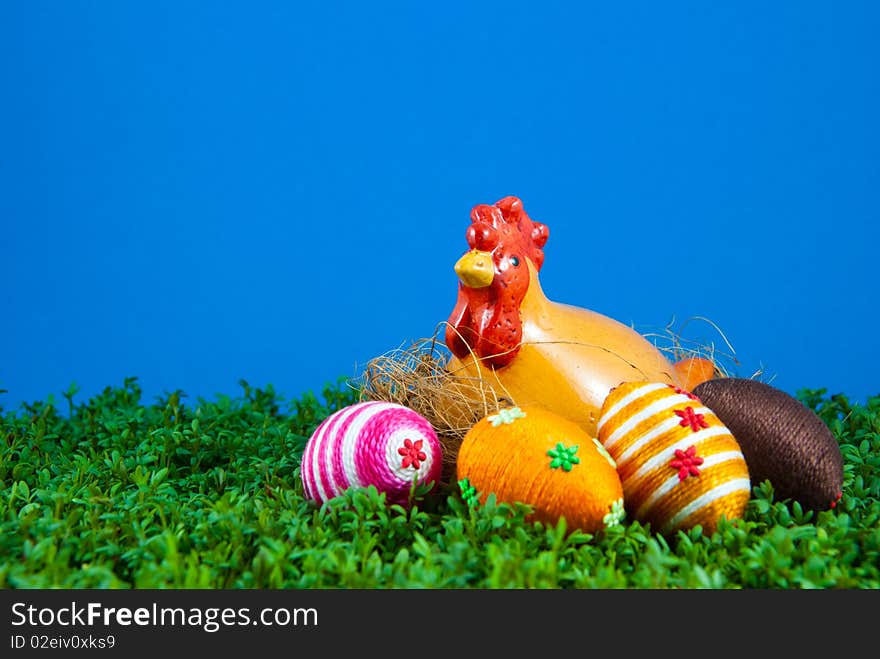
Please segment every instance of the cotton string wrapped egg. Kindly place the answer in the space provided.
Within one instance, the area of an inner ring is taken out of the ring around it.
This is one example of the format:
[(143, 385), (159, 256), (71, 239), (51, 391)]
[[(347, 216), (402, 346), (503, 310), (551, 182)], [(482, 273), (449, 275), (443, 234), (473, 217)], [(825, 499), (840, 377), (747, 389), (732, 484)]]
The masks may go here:
[(622, 482), (627, 511), (636, 519), (650, 524), (663, 535), (701, 525), (707, 533), (713, 531), (722, 515), (730, 519), (742, 517), (750, 494), (750, 479), (745, 459), (734, 436), (710, 409), (704, 406), (694, 394), (664, 383), (624, 383), (611, 391), (604, 402), (599, 422), (599, 439), (614, 459)]
[(442, 464), (441, 446), (432, 426), (424, 417), (402, 405), (386, 402), (362, 402), (341, 409), (326, 418), (317, 428), (307, 443), (302, 459), (301, 474), (305, 497), (321, 503), (339, 495), (349, 488), (373, 485), (381, 492), (385, 492), (387, 503), (406, 505), (413, 484), (438, 483), (441, 474)]
[(722, 378), (701, 383), (693, 392), (709, 405), (734, 434), (744, 454), (753, 482), (759, 483), (766, 479), (772, 484), (777, 499), (791, 498), (814, 510), (834, 508), (841, 497), (843, 480), (843, 457), (837, 439), (818, 415), (795, 398), (780, 390), (759, 381), (741, 378)]
[(564, 516), (569, 529), (577, 528), (592, 532), (620, 522), (624, 513), (622, 487), (612, 459), (596, 440), (592, 438), (578, 425), (558, 415), (537, 407), (512, 407), (487, 416), (472, 427), (464, 437), (457, 456), (457, 477), (467, 499), (478, 493), (483, 502), (490, 492), (496, 495), (497, 500), (509, 503), (521, 502), (534, 506), (533, 518), (554, 524)]

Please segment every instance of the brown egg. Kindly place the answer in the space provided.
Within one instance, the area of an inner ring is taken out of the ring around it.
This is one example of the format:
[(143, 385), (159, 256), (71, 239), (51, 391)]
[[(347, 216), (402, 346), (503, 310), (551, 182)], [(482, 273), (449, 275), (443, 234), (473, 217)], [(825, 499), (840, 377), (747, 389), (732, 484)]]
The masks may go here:
[(759, 381), (740, 378), (718, 378), (700, 384), (693, 391), (731, 431), (739, 443), (754, 485), (768, 479), (778, 500), (790, 498), (809, 508), (823, 510), (835, 506), (841, 495), (843, 476), (843, 459), (838, 442), (824, 422), (812, 411), (795, 398), (780, 390)]

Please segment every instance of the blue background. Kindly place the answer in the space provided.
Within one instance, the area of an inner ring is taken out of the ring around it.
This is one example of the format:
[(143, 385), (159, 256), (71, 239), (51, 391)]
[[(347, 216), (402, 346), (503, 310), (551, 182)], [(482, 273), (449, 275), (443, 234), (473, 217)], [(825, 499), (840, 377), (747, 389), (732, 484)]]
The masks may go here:
[(136, 375), (148, 399), (181, 388), (190, 398), (239, 394), (239, 378), (293, 397), (359, 371), (369, 359), (432, 333), (454, 307), (457, 280), (451, 267), (464, 250), (471, 206), (517, 194), (532, 218), (551, 227), (541, 282), (549, 298), (599, 311), (649, 334), (670, 324), (688, 340), (725, 345), (706, 317), (721, 329), (736, 351), (738, 376), (756, 373), (784, 391), (823, 387), (858, 400), (880, 393), (878, 274), (880, 113), (880, 18), (876, 3), (473, 3), (187, 2), (6, 2), (0, 10), (0, 223), (0, 388), (3, 407), (59, 395), (75, 380), (86, 397)]

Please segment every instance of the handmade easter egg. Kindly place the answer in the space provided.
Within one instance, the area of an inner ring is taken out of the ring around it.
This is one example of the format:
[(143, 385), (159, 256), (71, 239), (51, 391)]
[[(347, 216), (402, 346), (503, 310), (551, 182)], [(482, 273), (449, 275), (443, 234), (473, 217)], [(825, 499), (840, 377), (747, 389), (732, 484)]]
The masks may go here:
[(319, 425), (307, 443), (302, 459), (301, 474), (305, 496), (320, 503), (339, 495), (350, 487), (364, 487), (372, 485), (386, 494), (386, 502), (406, 505), (412, 485), (439, 481), (442, 468), (442, 456), (441, 447), (433, 427), (426, 419), (411, 409), (395, 403), (374, 401), (354, 404), (339, 410), (328, 417)]
[(579, 425), (539, 407), (511, 407), (487, 416), (472, 427), (464, 437), (457, 456), (456, 468), (459, 484), (470, 493), (478, 493), (483, 502), (490, 492), (495, 494), (497, 500), (509, 503), (521, 502), (533, 506), (533, 518), (553, 524), (564, 516), (569, 529), (579, 528), (591, 533), (620, 522), (624, 514), (622, 486), (612, 459), (596, 440), (588, 435)]
[(627, 511), (636, 519), (650, 524), (663, 535), (701, 525), (708, 534), (713, 531), (722, 515), (730, 519), (742, 517), (750, 494), (750, 479), (746, 461), (734, 436), (715, 414), (692, 393), (664, 383), (631, 382), (622, 384), (611, 391), (604, 402), (599, 422), (599, 439), (614, 459), (622, 482)]
[(795, 398), (769, 385), (755, 380), (740, 378), (723, 378), (702, 383), (694, 391), (718, 416), (738, 439), (754, 483), (769, 480), (778, 499), (791, 498), (812, 509), (823, 510), (835, 506), (841, 495), (843, 476), (843, 459), (838, 442), (823, 421), (812, 411)]

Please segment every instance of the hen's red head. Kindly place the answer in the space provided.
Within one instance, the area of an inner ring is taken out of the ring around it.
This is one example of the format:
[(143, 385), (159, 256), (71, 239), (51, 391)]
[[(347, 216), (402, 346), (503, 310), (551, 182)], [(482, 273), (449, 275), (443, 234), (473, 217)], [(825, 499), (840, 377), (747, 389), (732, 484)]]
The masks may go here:
[(528, 289), (530, 277), (527, 260), (539, 271), (544, 261), (543, 247), (550, 233), (546, 225), (532, 221), (523, 209), (521, 200), (509, 195), (492, 205), (483, 204), (475, 206), (471, 212), (471, 223), (465, 236), (471, 249), (457, 263), (455, 269), (461, 280), (457, 303), (450, 317), (445, 340), (453, 354), (463, 359), (472, 351), (486, 363), (498, 368), (509, 363), (517, 354), (522, 336), (520, 305)]

